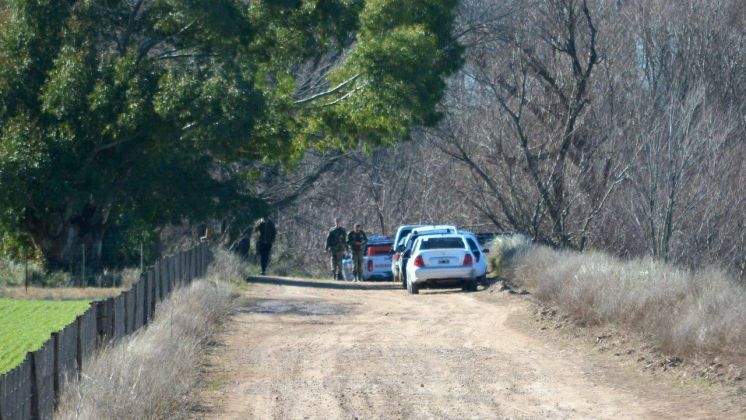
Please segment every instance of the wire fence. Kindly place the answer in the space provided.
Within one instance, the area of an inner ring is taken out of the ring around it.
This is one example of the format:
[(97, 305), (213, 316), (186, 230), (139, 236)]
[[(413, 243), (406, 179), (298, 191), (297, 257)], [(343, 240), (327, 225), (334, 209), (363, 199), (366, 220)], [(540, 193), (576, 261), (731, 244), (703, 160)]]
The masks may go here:
[(161, 259), (141, 273), (140, 279), (128, 290), (115, 297), (104, 300), (93, 302), (88, 310), (63, 329), (52, 334), (49, 340), (38, 350), (27, 353), (23, 363), (0, 377), (0, 420), (52, 419), (59, 394), (67, 379), (79, 376), (97, 348), (114, 342), (148, 324), (153, 318), (157, 305), (174, 290), (189, 284), (195, 279), (205, 275), (212, 256), (208, 244), (204, 243), (189, 250)]

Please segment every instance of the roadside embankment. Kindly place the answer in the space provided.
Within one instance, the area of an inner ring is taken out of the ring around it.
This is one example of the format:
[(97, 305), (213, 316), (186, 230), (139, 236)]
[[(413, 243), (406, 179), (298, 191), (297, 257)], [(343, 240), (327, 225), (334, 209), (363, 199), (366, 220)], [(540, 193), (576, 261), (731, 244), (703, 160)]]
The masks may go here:
[(526, 289), (542, 302), (555, 307), (583, 324), (592, 325), (613, 324), (644, 335), (646, 339), (665, 353), (678, 356), (715, 355), (743, 357), (746, 346), (746, 289), (722, 271), (715, 269), (688, 270), (648, 258), (642, 259), (622, 260), (597, 252), (584, 253), (554, 250), (542, 246), (523, 248), (516, 254), (515, 247), (495, 245), (491, 247), (498, 252), (503, 249), (515, 254), (512, 258), (502, 261), (501, 274), (515, 284)]

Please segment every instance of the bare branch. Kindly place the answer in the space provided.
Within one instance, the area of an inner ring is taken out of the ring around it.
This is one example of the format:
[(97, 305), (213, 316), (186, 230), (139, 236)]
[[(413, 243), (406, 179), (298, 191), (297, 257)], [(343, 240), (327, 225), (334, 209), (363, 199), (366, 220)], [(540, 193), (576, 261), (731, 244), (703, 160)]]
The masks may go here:
[(357, 74), (339, 84), (335, 87), (326, 91), (321, 92), (306, 98), (296, 100), (294, 103), (299, 104), (303, 104), (315, 101), (316, 100), (336, 93), (343, 89), (347, 86), (353, 83), (360, 77), (361, 73), (357, 73)]

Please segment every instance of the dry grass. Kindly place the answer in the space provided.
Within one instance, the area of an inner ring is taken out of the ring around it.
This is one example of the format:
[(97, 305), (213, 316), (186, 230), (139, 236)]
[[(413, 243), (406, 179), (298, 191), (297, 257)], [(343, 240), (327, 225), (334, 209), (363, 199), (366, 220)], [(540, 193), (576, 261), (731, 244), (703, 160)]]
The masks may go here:
[(678, 268), (652, 259), (620, 260), (601, 253), (581, 253), (566, 251), (557, 251), (544, 247), (536, 247), (512, 260), (507, 271), (512, 281), (529, 289), (542, 301), (555, 305), (578, 319), (590, 324), (613, 323), (642, 333), (663, 351), (677, 355), (710, 354), (743, 355), (746, 350), (746, 290), (722, 271), (715, 269), (692, 271)]
[(245, 284), (247, 278), (251, 273), (253, 268), (252, 264), (234, 253), (227, 251), (222, 248), (213, 248), (213, 262), (208, 268), (208, 278), (217, 278), (224, 282), (228, 282), (237, 285)]
[(29, 287), (27, 291), (24, 287), (0, 287), (0, 298), (28, 299), (41, 300), (100, 300), (116, 296), (122, 292), (123, 288), (75, 288), (71, 287), (57, 288)]
[(501, 267), (504, 262), (514, 258), (528, 251), (531, 247), (531, 239), (525, 235), (520, 234), (505, 235), (497, 236), (487, 247), (490, 251), (487, 257), (488, 267), (488, 273), (498, 273)]
[(229, 254), (219, 251), (215, 262), (209, 271), (208, 279), (195, 282), (190, 287), (178, 290), (168, 299), (158, 306), (154, 322), (146, 328), (124, 339), (116, 345), (101, 351), (84, 371), (82, 380), (69, 384), (63, 392), (57, 417), (89, 419), (160, 418), (182, 417), (195, 408), (192, 393), (199, 384), (201, 365), (204, 353), (217, 324), (226, 318), (237, 300), (233, 281), (242, 280), (240, 262)]

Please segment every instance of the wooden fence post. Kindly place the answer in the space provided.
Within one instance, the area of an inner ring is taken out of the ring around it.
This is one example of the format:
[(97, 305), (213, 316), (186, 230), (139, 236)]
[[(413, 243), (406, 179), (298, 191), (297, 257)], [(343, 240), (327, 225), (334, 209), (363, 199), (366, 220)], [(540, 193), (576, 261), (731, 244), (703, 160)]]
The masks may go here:
[(83, 327), (83, 315), (81, 315), (76, 318), (75, 322), (77, 326), (76, 343), (76, 349), (77, 379), (79, 380), (82, 374), (83, 358), (83, 344), (82, 342), (83, 332), (81, 331)]
[(194, 248), (192, 251), (192, 257), (194, 261), (195, 276), (195, 280), (196, 279), (200, 277), (199, 265), (198, 252), (198, 248)]
[(82, 375), (82, 370), (95, 350), (98, 340), (98, 329), (97, 324), (98, 304), (101, 302), (94, 302), (89, 309), (77, 318), (76, 322), (78, 326), (77, 333), (76, 359), (78, 367), (78, 376)]
[(120, 294), (114, 298), (113, 309), (113, 336), (115, 340), (119, 340), (126, 335), (126, 327), (125, 306), (125, 302), (123, 294)]
[(205, 244), (203, 243), (198, 247), (197, 252), (198, 263), (199, 273), (199, 277), (203, 277), (205, 273), (204, 272), (204, 252), (203, 254)]
[(22, 363), (12, 370), (4, 375), (0, 376), (0, 418), (5, 419), (27, 419), (32, 418), (32, 374), (31, 365), (32, 363), (30, 353), (27, 353)]
[(192, 281), (196, 279), (197, 275), (196, 270), (196, 262), (194, 248), (193, 248), (188, 251), (188, 252), (190, 263), (190, 274)]
[(162, 300), (166, 299), (170, 293), (169, 287), (169, 279), (167, 265), (163, 259), (160, 264), (161, 274), (161, 280)]
[(174, 256), (169, 256), (168, 259), (168, 265), (167, 263), (168, 268), (170, 281), (169, 280), (170, 289), (173, 293), (174, 288), (175, 290), (177, 286), (175, 271), (176, 273), (175, 266), (175, 260)]
[(62, 345), (59, 332), (52, 332), (51, 335), (51, 340), (53, 344), (53, 393), (55, 397), (54, 400), (54, 405), (57, 406), (57, 397), (61, 390), (61, 385), (60, 376), (61, 372), (60, 361), (61, 354), (62, 352), (60, 348)]
[(183, 287), (184, 285), (181, 278), (180, 262), (179, 255), (178, 253), (173, 256), (173, 262), (174, 272), (175, 282), (179, 288)]
[(148, 303), (147, 318), (145, 323), (149, 323), (153, 318), (155, 310), (156, 299), (155, 292), (155, 283), (156, 285), (155, 276), (155, 271), (152, 267), (148, 269), (147, 276), (148, 281), (147, 286), (147, 305)]
[(181, 254), (183, 259), (184, 275), (185, 283), (190, 285), (191, 281), (191, 274), (189, 262), (188, 253), (187, 251), (183, 251)]
[(105, 300), (97, 302), (96, 309), (97, 307), (97, 322), (96, 322), (98, 334), (98, 341), (99, 345), (103, 345), (108, 341), (114, 338), (114, 318), (113, 314), (114, 310), (114, 298), (109, 298)]
[(128, 334), (133, 331), (133, 324), (129, 318), (134, 315), (130, 309), (130, 304), (132, 300), (131, 294), (130, 292), (134, 289), (130, 288), (132, 289), (121, 293), (124, 295), (124, 317), (125, 321), (124, 330), (124, 335)]
[(133, 309), (134, 313), (132, 318), (133, 326), (133, 332), (145, 325), (147, 317), (146, 306), (146, 298), (145, 294), (146, 290), (147, 276), (143, 275), (139, 281), (133, 286), (133, 294), (134, 302)]
[(161, 267), (161, 261), (157, 261), (154, 267), (156, 279), (156, 298), (158, 304), (163, 300), (163, 281), (162, 279), (163, 275)]
[(55, 397), (54, 388), (54, 344), (53, 340), (49, 340), (38, 350), (31, 353), (32, 391), (32, 398), (31, 417), (35, 419), (52, 419), (54, 412), (54, 401)]

